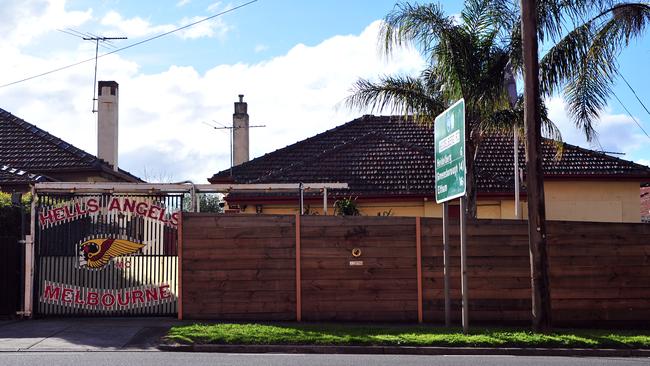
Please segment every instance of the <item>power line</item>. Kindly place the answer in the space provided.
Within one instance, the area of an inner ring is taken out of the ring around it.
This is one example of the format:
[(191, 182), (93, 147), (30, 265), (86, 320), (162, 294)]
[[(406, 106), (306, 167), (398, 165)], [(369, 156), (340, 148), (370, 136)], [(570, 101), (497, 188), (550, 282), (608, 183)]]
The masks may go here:
[(634, 89), (620, 72), (617, 71), (618, 75), (622, 78), (625, 83), (632, 92), (638, 101), (649, 115), (650, 115), (650, 111), (648, 109), (639, 97)]
[[(175, 29), (160, 34), (118, 49), (99, 55), (98, 58), (113, 54), (151, 41), (165, 36), (193, 26), (239, 9), (249, 5), (258, 1), (259, 0), (252, 0), (245, 3), (197, 21)], [(12, 82), (6, 84), (0, 85), (0, 88), (3, 88), (20, 83), (34, 79), (67, 69), (74, 67), (87, 62), (94, 61), (95, 57), (87, 59), (55, 69)]]
[(630, 112), (627, 108), (618, 97), (614, 92), (613, 94), (615, 98), (624, 109), (627, 113), (641, 130), (642, 130), (645, 135), (650, 139), (650, 136), (641, 125), (637, 120)]
[[(234, 136), (234, 131), (238, 129), (247, 128), (262, 128), (267, 126), (265, 125), (250, 125), (246, 127), (238, 126), (236, 127), (233, 122), (232, 126), (228, 126), (224, 124), (214, 120), (211, 121), (221, 126), (216, 126), (204, 121), (202, 123), (207, 125), (216, 130), (229, 130), (230, 138), (230, 174), (232, 177), (232, 171), (234, 164), (234, 142), (233, 144)], [(244, 96), (239, 96), (242, 97)]]

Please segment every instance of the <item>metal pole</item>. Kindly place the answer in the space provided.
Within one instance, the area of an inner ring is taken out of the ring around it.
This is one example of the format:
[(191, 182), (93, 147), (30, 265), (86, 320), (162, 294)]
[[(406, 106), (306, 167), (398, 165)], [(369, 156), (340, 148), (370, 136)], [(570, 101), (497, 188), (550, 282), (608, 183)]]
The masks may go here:
[(449, 236), (449, 225), (448, 202), (443, 202), (443, 247), (444, 285), (445, 326), (450, 327), (451, 325), (451, 315), (450, 311), (451, 307), (451, 302), (449, 290), (450, 276), (450, 259)]
[(98, 111), (98, 107), (96, 110), (95, 106), (95, 103), (98, 99), (97, 92), (96, 94), (97, 80), (97, 74), (98, 54), (98, 50), (99, 38), (95, 38), (96, 43), (95, 62), (94, 76), (93, 87), (93, 95), (92, 108), (92, 112), (94, 113)]
[(30, 225), (30, 235), (25, 237), (25, 256), (24, 297), (23, 316), (31, 317), (33, 310), (34, 260), (34, 243), (36, 226), (35, 222), (36, 218), (36, 202), (38, 198), (36, 191), (33, 187), (32, 190), (32, 197), (30, 217), (31, 220)]
[(328, 214), (327, 209), (328, 211), (327, 203), (328, 199), (327, 194), (327, 188), (324, 188), (323, 191), (323, 211), (324, 215), (326, 215)]
[(515, 195), (514, 199), (515, 203), (515, 216), (517, 219), (521, 219), (520, 196), (520, 191), (519, 168), (519, 138), (517, 129), (515, 124), (514, 133), (513, 131), (514, 137), (514, 169), (515, 191)]
[(462, 196), (460, 199), (460, 237), (461, 271), (461, 286), (462, 308), (462, 323), (463, 331), (466, 335), (469, 330), (468, 307), (468, 293), (467, 272), (466, 255), (467, 257), (466, 246), (466, 220), (467, 212), (466, 214), (467, 207), (466, 196)]
[(537, 28), (537, 8), (535, 0), (521, 0), (521, 19), (524, 89), (524, 122), (526, 130), (527, 144), (527, 191), (528, 211), (529, 245), (531, 268), (532, 305), (532, 327), (534, 331), (551, 331), (551, 313), (550, 292), (548, 270), (548, 259), (546, 247), (546, 231), (544, 193), (541, 148), (541, 119), (538, 106), (539, 90), (539, 74)]
[(304, 213), (304, 190), (303, 183), (301, 183), (299, 184), (300, 202), (299, 207), (300, 211), (300, 215), (303, 215)]
[(234, 124), (233, 122), (233, 126), (230, 130), (230, 174), (231, 178), (233, 176), (233, 172), (234, 156), (233, 158), (234, 153), (233, 148), (234, 128)]

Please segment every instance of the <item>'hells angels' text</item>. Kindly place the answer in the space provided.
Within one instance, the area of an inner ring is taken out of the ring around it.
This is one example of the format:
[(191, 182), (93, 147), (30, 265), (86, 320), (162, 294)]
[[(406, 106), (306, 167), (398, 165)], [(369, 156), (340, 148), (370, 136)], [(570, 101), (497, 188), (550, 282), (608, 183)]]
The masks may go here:
[[(108, 202), (106, 207), (108, 211), (117, 211), (125, 213), (130, 213), (139, 216), (157, 220), (163, 223), (176, 227), (178, 223), (178, 212), (169, 213), (166, 208), (145, 201), (141, 201), (134, 199), (119, 197), (113, 197)], [(100, 211), (102, 207), (97, 199), (92, 198), (82, 201), (70, 201), (67, 205), (49, 209), (39, 213), (39, 221), (42, 226), (48, 224), (55, 224), (62, 221), (73, 219)]]

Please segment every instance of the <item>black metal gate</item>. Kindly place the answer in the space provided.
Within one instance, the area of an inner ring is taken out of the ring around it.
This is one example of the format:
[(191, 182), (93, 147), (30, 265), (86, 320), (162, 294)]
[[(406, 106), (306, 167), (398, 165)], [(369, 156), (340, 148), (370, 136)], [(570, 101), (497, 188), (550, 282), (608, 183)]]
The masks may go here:
[[(0, 209), (0, 317), (14, 316), (19, 309), (22, 285), (21, 276), (23, 260), (23, 247), (20, 242), (24, 233), (24, 225), (21, 221), (24, 219), (24, 213), (19, 207), (4, 207)], [(21, 234), (21, 226), (23, 230)]]
[(183, 194), (148, 195), (114, 194), (55, 194), (39, 195), (36, 213), (35, 264), (35, 311), (37, 315), (162, 316), (176, 315), (177, 309), (177, 226), (184, 199)]

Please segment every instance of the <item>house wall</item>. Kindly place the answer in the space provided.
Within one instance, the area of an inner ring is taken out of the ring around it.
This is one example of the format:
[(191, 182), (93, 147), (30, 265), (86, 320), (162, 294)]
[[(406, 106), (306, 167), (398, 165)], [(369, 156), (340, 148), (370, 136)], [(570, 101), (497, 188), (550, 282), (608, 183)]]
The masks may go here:
[[(639, 182), (625, 181), (603, 181), (599, 182), (589, 181), (545, 181), (546, 218), (550, 220), (608, 222), (628, 222), (632, 223), (641, 221), (640, 212)], [(403, 216), (442, 217), (442, 206), (436, 204), (434, 200), (427, 199), (407, 201), (392, 200), (384, 202), (364, 202), (360, 198), (358, 206), (363, 216), (380, 216), (390, 212), (390, 216)], [(514, 198), (510, 199), (498, 199), (479, 199), (477, 210), (477, 216), (481, 219), (516, 219)], [(297, 204), (272, 204), (262, 205), (262, 212), (266, 214), (294, 214), (298, 212), (298, 208)], [(304, 206), (312, 213), (323, 215), (322, 203), (311, 203)], [(256, 213), (255, 202), (248, 202), (243, 213)], [(527, 205), (523, 197), (521, 204), (522, 218), (527, 216)], [(328, 203), (328, 214), (333, 214), (334, 199), (330, 199)], [(457, 205), (457, 201), (450, 204)]]

